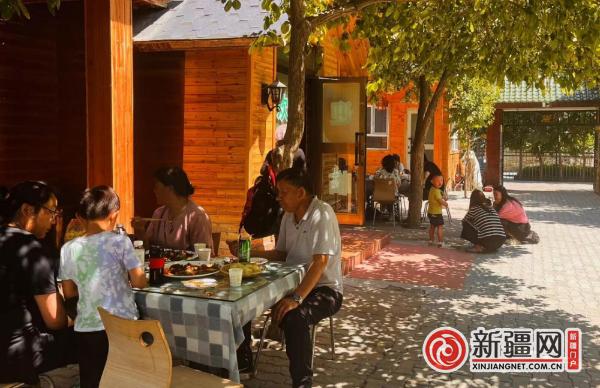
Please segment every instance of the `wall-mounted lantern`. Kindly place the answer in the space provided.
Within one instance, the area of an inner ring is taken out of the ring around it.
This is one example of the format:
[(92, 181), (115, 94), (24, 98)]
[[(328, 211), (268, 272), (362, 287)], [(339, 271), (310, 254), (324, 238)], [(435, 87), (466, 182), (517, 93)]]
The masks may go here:
[(279, 105), (282, 100), (284, 92), (288, 87), (277, 79), (270, 85), (264, 84), (262, 85), (261, 102), (263, 105), (267, 105), (267, 108), (271, 111), (275, 109), (279, 110)]

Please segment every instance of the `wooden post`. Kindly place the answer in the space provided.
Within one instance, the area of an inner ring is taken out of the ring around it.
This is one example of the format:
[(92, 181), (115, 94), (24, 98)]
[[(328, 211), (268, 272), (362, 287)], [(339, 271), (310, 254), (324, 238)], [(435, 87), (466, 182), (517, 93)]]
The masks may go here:
[(102, 184), (111, 185), (119, 195), (121, 203), (119, 222), (130, 230), (129, 220), (133, 215), (133, 57), (132, 30), (132, 0), (85, 0), (84, 8), (85, 20), (87, 118), (87, 168), (88, 178), (87, 182), (89, 187)]

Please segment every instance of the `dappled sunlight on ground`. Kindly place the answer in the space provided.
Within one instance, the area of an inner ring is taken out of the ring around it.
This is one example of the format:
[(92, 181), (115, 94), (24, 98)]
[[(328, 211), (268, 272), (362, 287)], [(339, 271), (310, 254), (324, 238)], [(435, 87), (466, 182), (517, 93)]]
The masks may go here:
[(388, 280), (404, 283), (438, 287), (459, 289), (463, 287), (465, 279), (475, 256), (460, 250), (393, 243), (389, 245), (383, 250), (353, 270), (349, 276), (353, 278)]

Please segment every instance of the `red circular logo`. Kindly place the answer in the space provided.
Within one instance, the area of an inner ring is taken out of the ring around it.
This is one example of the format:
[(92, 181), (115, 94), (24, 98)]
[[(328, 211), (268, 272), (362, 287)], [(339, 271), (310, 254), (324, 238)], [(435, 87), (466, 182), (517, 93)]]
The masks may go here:
[(468, 354), (468, 345), (466, 340), (462, 333), (451, 327), (443, 327), (433, 330), (426, 338), (423, 345), (423, 354), (425, 359), (431, 368), (439, 372), (448, 373), (458, 370), (466, 361)]

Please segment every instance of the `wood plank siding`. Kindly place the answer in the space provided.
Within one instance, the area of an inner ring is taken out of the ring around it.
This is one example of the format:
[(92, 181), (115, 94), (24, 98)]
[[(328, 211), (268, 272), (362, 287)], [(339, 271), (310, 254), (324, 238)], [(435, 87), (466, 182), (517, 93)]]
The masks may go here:
[(89, 187), (101, 184), (111, 185), (120, 196), (120, 204), (119, 221), (130, 231), (130, 219), (134, 216), (133, 141), (133, 54), (132, 31), (132, 9), (130, 0), (109, 0), (100, 2), (86, 1), (84, 6), (85, 22), (87, 102), (87, 127), (88, 183)]
[(183, 122), (183, 167), (196, 189), (194, 200), (206, 209), (212, 220), (213, 231), (222, 233), (222, 252), (226, 252), (225, 239), (236, 237), (247, 190), (257, 175), (265, 155), (273, 145), (274, 116), (260, 103), (260, 83), (271, 83), (275, 76), (275, 49), (270, 48), (250, 55), (247, 47), (193, 50), (185, 52), (184, 111)]
[(29, 5), (31, 19), (0, 23), (0, 184), (9, 186), (17, 182), (30, 179), (45, 180), (60, 190), (60, 205), (65, 207), (67, 215), (71, 215), (82, 191), (86, 187), (85, 118), (85, 79), (83, 25), (83, 3), (68, 2), (63, 4), (56, 16), (50, 15), (45, 4)]
[(150, 216), (157, 206), (153, 191), (153, 174), (160, 166), (183, 166), (183, 115), (184, 67), (185, 54), (181, 52), (147, 53), (135, 52), (134, 57), (134, 156), (135, 215)]

